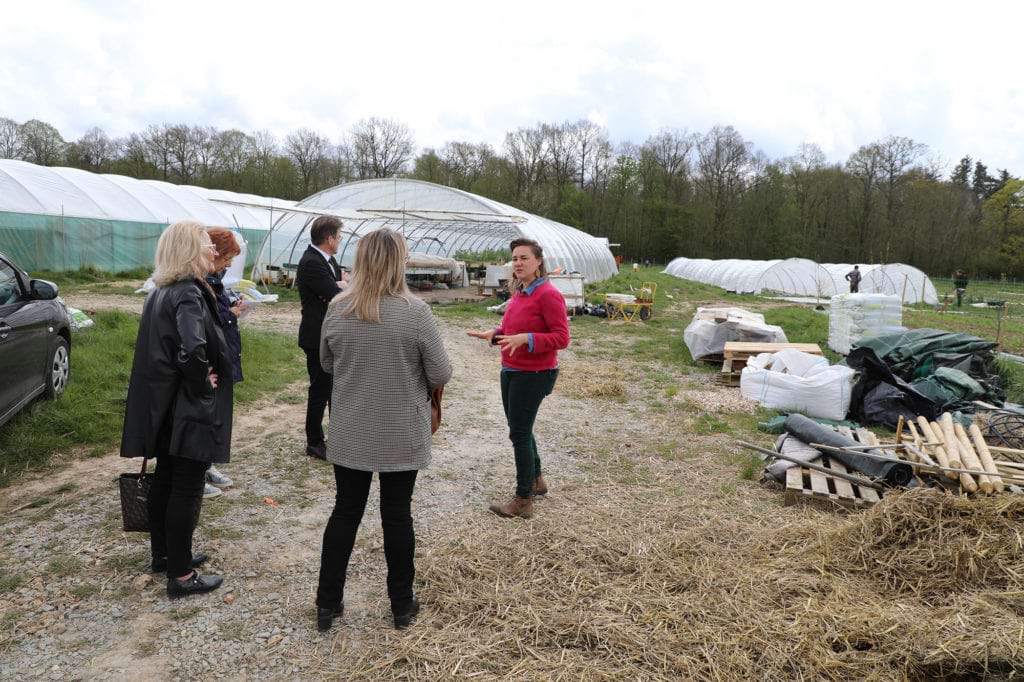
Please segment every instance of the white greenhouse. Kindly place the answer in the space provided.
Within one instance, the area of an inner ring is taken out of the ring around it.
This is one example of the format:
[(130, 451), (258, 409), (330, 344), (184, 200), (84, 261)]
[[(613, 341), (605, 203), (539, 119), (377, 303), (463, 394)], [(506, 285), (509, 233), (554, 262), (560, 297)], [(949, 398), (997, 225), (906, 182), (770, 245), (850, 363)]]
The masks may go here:
[(278, 222), (257, 259), (257, 268), (269, 266), (280, 267), (296, 263), (309, 242), (308, 227), (318, 213), (337, 215), (343, 222), (343, 240), (338, 256), (342, 265), (351, 265), (359, 237), (375, 229), (390, 228), (404, 233), (412, 252), (453, 258), (457, 255), (507, 249), (510, 241), (518, 237), (534, 239), (543, 246), (548, 270), (563, 268), (568, 272), (580, 272), (589, 281), (605, 280), (618, 272), (606, 239), (597, 238), (576, 229), (461, 190), (416, 180), (393, 178), (352, 182), (327, 189), (300, 202), (293, 212)]
[(238, 229), (250, 244), (260, 244), (273, 226), (295, 202), (151, 180), (139, 180), (119, 175), (97, 174), (73, 168), (39, 166), (18, 160), (0, 160), (0, 249), (23, 267), (29, 269), (67, 270), (90, 266), (110, 272), (152, 266), (157, 240), (166, 225), (182, 219), (195, 219), (209, 226)]
[[(799, 258), (765, 261), (732, 259), (718, 260), (680, 258), (670, 262), (663, 272), (684, 279), (717, 286), (732, 292), (758, 294), (769, 292), (791, 296), (826, 298), (850, 291), (845, 275), (854, 269), (852, 264), (819, 264), (811, 260)], [(860, 293), (878, 293), (901, 296), (905, 303), (938, 304), (936, 289), (926, 274), (912, 266), (895, 263), (858, 265), (862, 275)]]

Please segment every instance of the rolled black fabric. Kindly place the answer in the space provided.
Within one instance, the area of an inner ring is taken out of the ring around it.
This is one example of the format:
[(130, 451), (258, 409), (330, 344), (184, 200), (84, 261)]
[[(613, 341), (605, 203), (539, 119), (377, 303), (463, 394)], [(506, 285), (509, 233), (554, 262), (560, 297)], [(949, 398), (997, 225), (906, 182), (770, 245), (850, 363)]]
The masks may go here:
[[(889, 462), (875, 459), (850, 452), (837, 452), (832, 450), (823, 453), (841, 460), (849, 468), (881, 481), (892, 487), (905, 487), (913, 481), (913, 467), (907, 462)], [(815, 443), (838, 448), (857, 447), (861, 444), (836, 432), (830, 428), (819, 424), (801, 414), (790, 414), (786, 419), (784, 426), (785, 431), (802, 441), (809, 444)], [(880, 456), (887, 456), (883, 452), (869, 449), (870, 453)]]

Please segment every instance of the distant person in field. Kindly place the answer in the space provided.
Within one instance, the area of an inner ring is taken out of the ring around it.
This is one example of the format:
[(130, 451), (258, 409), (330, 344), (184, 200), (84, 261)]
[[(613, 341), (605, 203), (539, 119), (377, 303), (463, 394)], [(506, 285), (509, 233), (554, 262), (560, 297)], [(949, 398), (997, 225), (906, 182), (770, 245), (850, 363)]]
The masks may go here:
[(148, 294), (141, 315), (127, 397), (120, 456), (156, 458), (156, 469), (148, 500), (153, 572), (167, 572), (167, 595), (172, 598), (211, 591), (223, 584), (220, 575), (200, 575), (195, 569), (208, 559), (206, 555), (192, 552), (193, 534), (202, 504), (206, 472), (210, 464), (228, 463), (230, 457), (233, 399), (232, 365), (219, 317), (215, 295), (204, 278), (213, 271), (217, 251), (203, 225), (194, 221), (181, 221), (166, 228), (159, 240), (156, 252), (155, 289)]
[(961, 307), (963, 296), (968, 285), (968, 274), (960, 268), (954, 272), (952, 277), (955, 289), (957, 304), (957, 308)]
[(342, 225), (341, 220), (333, 216), (319, 216), (310, 227), (310, 244), (300, 259), (296, 275), (296, 282), (301, 302), (301, 317), (297, 344), (305, 351), (309, 385), (305, 421), (306, 453), (309, 457), (326, 460), (326, 445), (322, 424), (325, 408), (329, 414), (331, 406), (332, 376), (322, 368), (320, 361), (320, 344), (322, 326), (329, 302), (344, 289), (344, 277), (335, 256), (339, 249)]
[[(219, 314), (231, 364), (233, 385), (243, 381), (241, 358), (241, 337), (238, 325), (238, 319), (241, 313), (241, 299), (231, 300), (225, 290), (223, 279), (234, 258), (242, 252), (233, 233), (226, 228), (209, 228), (207, 232), (217, 251), (212, 272), (206, 276), (206, 281), (215, 295)], [(204, 498), (219, 497), (222, 488), (227, 488), (233, 485), (232, 479), (221, 472), (212, 464), (207, 471)]]
[(500, 388), (516, 465), (516, 484), (514, 496), (506, 502), (491, 504), (490, 510), (500, 516), (530, 518), (534, 511), (534, 496), (547, 494), (548, 486), (542, 474), (541, 463), (533, 428), (542, 400), (552, 392), (558, 376), (558, 351), (568, 347), (570, 340), (565, 302), (563, 296), (547, 279), (542, 247), (534, 240), (517, 239), (511, 242), (513, 270), (512, 294), (500, 326), (496, 329), (468, 334), (501, 347)]
[(344, 399), (348, 408), (331, 416), (327, 458), (333, 464), (338, 496), (324, 532), (320, 571), (316, 598), (318, 631), (330, 630), (334, 619), (342, 615), (348, 564), (365, 509), (374, 471), (380, 482), (380, 512), (387, 572), (386, 584), (395, 628), (408, 627), (421, 608), (413, 590), (415, 542), (411, 500), (418, 472), (431, 462), (432, 392), (444, 386), (452, 377), (452, 366), (429, 305), (411, 295), (404, 276), (409, 254), (405, 237), (394, 231), (380, 228), (358, 240), (351, 287), (329, 304), (323, 324), (323, 338), (319, 353), (322, 369), (333, 376), (334, 401)]
[(859, 287), (862, 277), (861, 273), (859, 270), (859, 266), (855, 265), (853, 270), (849, 272), (845, 275), (845, 279), (849, 282), (850, 293), (859, 293)]

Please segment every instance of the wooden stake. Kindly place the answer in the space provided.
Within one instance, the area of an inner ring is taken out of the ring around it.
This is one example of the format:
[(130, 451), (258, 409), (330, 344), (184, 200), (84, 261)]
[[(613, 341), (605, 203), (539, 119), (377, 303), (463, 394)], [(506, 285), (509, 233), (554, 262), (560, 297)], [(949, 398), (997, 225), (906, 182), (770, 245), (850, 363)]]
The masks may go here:
[(991, 472), (991, 478), (994, 489), (998, 492), (1002, 492), (1005, 487), (1001, 477), (980, 429), (977, 425), (972, 423), (969, 429), (978, 456), (984, 469)]
[(898, 444), (902, 443), (903, 432), (904, 430), (905, 420), (903, 415), (899, 415), (898, 420), (897, 426), (896, 430), (895, 441)]
[[(987, 471), (983, 467), (971, 444), (966, 432), (960, 423), (955, 423), (954, 428), (955, 434), (959, 442), (960, 452), (963, 460), (964, 468), (982, 471)], [(990, 478), (986, 475), (978, 475), (976, 485), (986, 495), (991, 494), (994, 488)], [(961, 481), (964, 485), (963, 476), (971, 476), (968, 474), (962, 474)]]
[[(940, 419), (939, 426), (949, 460), (949, 467), (957, 469), (963, 468), (959, 450), (958, 443), (953, 426), (952, 415), (949, 413), (944, 413)], [(961, 476), (954, 475), (950, 477), (953, 481), (961, 477), (961, 484), (968, 487), (964, 482)], [(976, 482), (972, 481), (970, 485), (976, 489)]]
[[(942, 443), (934, 447), (935, 458), (942, 467), (949, 468), (951, 464), (949, 455), (945, 447), (941, 428), (937, 422), (928, 422), (921, 416), (921, 423), (927, 425), (930, 441)], [(952, 475), (947, 470), (946, 475), (952, 480), (957, 480), (959, 475)]]

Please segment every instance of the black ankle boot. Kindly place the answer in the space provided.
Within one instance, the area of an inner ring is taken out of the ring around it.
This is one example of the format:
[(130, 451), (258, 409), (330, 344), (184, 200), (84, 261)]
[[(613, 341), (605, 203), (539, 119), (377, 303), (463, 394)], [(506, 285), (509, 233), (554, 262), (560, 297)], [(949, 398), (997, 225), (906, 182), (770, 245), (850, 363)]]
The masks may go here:
[(410, 626), (420, 610), (420, 603), (414, 595), (408, 609), (400, 613), (393, 611), (394, 625), (396, 629), (404, 629)]
[(321, 632), (326, 632), (331, 628), (334, 618), (343, 616), (344, 604), (339, 604), (335, 609), (317, 607), (317, 629)]

